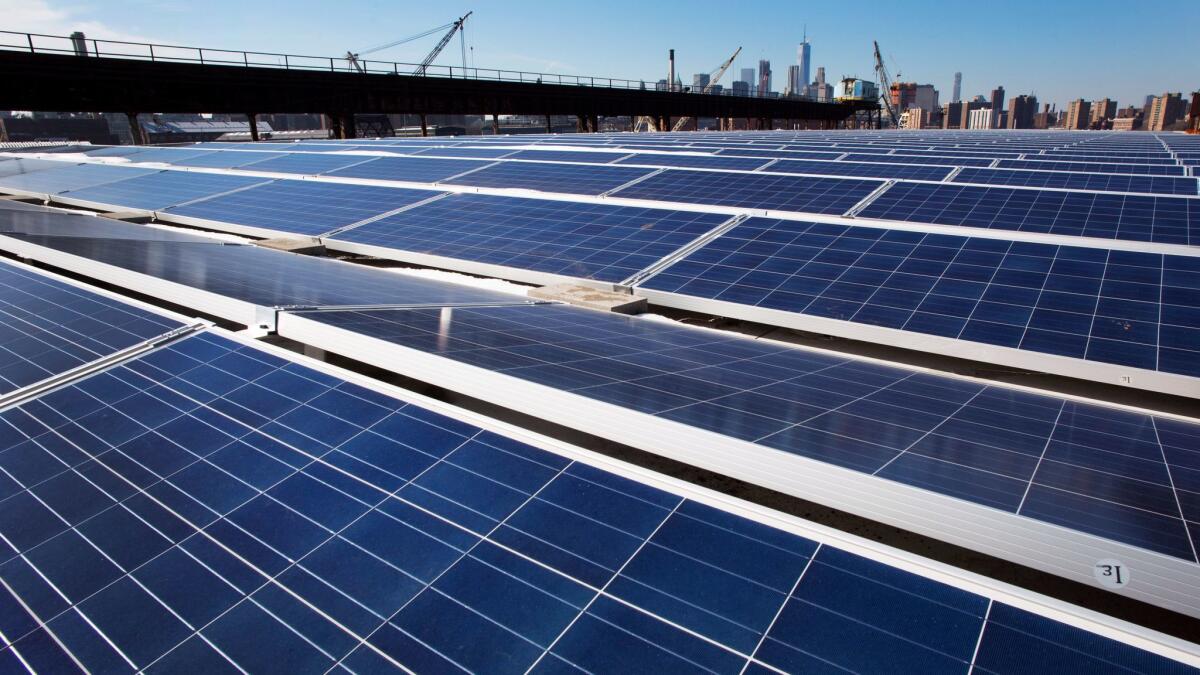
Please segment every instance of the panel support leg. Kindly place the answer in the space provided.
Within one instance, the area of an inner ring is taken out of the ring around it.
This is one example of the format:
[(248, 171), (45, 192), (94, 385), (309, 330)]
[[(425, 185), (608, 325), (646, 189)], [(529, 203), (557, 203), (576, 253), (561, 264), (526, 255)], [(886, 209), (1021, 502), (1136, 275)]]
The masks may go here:
[(249, 125), (250, 138), (252, 142), (256, 142), (260, 140), (257, 119), (257, 113), (247, 113), (247, 118)]
[(420, 113), (419, 116), (421, 131), (421, 137), (428, 137), (428, 126), (427, 117), (426, 113)]
[(145, 133), (138, 120), (138, 113), (137, 112), (126, 113), (132, 139), (133, 145), (144, 145), (148, 143)]

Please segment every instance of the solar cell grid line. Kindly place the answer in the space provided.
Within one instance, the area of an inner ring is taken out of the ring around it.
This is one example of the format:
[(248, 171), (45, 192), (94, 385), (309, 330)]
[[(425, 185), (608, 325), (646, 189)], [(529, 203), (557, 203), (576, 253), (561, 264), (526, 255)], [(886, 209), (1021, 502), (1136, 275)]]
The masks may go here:
[(615, 163), (647, 166), (682, 167), (713, 169), (742, 170), (751, 171), (759, 168), (770, 162), (769, 158), (760, 158), (725, 156), (716, 155), (710, 156), (693, 156), (673, 154), (661, 154), (639, 153), (620, 160)]
[(842, 214), (880, 186), (883, 181), (869, 180), (775, 175), (764, 173), (724, 173), (695, 170), (668, 169), (659, 174), (613, 193), (615, 197), (698, 204), (831, 214)]
[(246, 189), (170, 208), (162, 212), (163, 217), (176, 222), (186, 221), (194, 225), (201, 221), (210, 221), (250, 228), (246, 233), (285, 233), (316, 236), (434, 196), (436, 192), (398, 188), (298, 180), (279, 180)]
[[(403, 252), (447, 258), (438, 265), (461, 269), (458, 261), (469, 261), (580, 279), (591, 279), (616, 283), (653, 264), (727, 220), (728, 216), (696, 212), (471, 194), (454, 195), (365, 224), (329, 238), (326, 245), (341, 250), (344, 242), (393, 250), (376, 252), (385, 256)], [(501, 271), (496, 275), (512, 277), (513, 273)]]
[(1148, 175), (1181, 176), (1185, 175), (1183, 168), (1178, 166), (1156, 165), (1139, 165), (1111, 163), (1035, 160), (1009, 160), (1001, 159), (996, 168), (1023, 169), (1078, 172)]
[(483, 187), (521, 189), (588, 195), (598, 195), (609, 191), (652, 173), (652, 169), (602, 165), (589, 166), (565, 164), (514, 162), (501, 162), (491, 166), (443, 181), (445, 184)]
[(20, 164), (11, 168), (0, 167), (0, 191), (33, 195), (44, 195), (120, 181), (131, 178), (153, 174), (157, 170), (99, 164), (72, 164), (64, 162), (40, 162), (28, 163), (28, 160), (17, 160)]
[(158, 211), (170, 206), (259, 184), (269, 182), (269, 178), (217, 173), (163, 170), (115, 182), (68, 190), (51, 196), (52, 201), (83, 206), (104, 206), (146, 211)]
[(183, 325), (179, 321), (80, 287), (53, 276), (5, 261), (0, 262), (0, 395), (4, 395), (163, 335)]
[(356, 165), (377, 161), (381, 158), (372, 156), (331, 154), (318, 154), (295, 152), (281, 157), (262, 160), (247, 156), (246, 163), (235, 168), (245, 167), (249, 171), (313, 175), (323, 174)]
[[(443, 668), (526, 670), (542, 661), (602, 672), (657, 667), (735, 673), (749, 666), (799, 671), (815, 662), (863, 671), (900, 665), (928, 672), (1007, 665), (1014, 650), (1043, 655), (1048, 673), (1057, 659), (1172, 673), (1196, 656), (1183, 642), (1109, 621), (1085, 622), (1069, 606), (961, 582), (954, 571), (844, 535), (832, 539), (798, 521), (567, 448), (427, 400), (361, 384), (214, 331), (184, 340), (50, 395), (66, 416), (32, 405), (0, 414), (6, 429), (19, 420), (18, 439), (37, 448), (6, 502), (24, 507), (27, 519), (0, 518), (9, 543), (0, 575), (5, 580), (5, 648), (41, 671), (71, 659), (93, 672), (115, 666), (157, 670), (236, 668), (253, 673), (286, 663), (289, 670)], [(125, 420), (123, 428), (94, 424), (101, 414)], [(1135, 635), (1155, 653), (1119, 642)], [(853, 648), (826, 632), (854, 634)], [(913, 572), (941, 571), (944, 582)], [(1047, 607), (1071, 624), (1046, 619)]]
[(1186, 245), (1200, 242), (1200, 200), (1184, 197), (1130, 195), (901, 182), (893, 186), (858, 215), (867, 218), (1065, 235)]
[(1123, 175), (1117, 174), (1097, 174), (1074, 172), (1029, 171), (1006, 169), (981, 169), (967, 167), (958, 173), (952, 182), (1031, 187), (1046, 187), (1067, 189), (1167, 195), (1198, 195), (1198, 184), (1195, 179), (1183, 177)]
[(779, 173), (795, 173), (837, 176), (849, 176), (937, 181), (943, 180), (953, 169), (952, 167), (912, 165), (892, 165), (879, 163), (824, 161), (814, 161), (782, 159), (762, 170), (766, 172)]
[(435, 183), (460, 174), (493, 164), (492, 160), (454, 159), (445, 159), (418, 157), (396, 157), (394, 158), (380, 158), (375, 161), (329, 172), (323, 175), (333, 177), (354, 178), (425, 183)]

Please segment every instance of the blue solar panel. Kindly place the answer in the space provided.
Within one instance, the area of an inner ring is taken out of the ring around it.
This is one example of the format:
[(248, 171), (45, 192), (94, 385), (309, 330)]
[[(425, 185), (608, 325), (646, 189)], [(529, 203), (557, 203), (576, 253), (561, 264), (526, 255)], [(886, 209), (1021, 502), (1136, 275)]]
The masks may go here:
[(570, 276), (619, 282), (663, 258), (726, 220), (727, 216), (703, 213), (467, 194), (450, 196), (352, 229), (332, 239)]
[(640, 285), (645, 288), (796, 313), (1177, 374), (1200, 376), (1200, 258), (1116, 251), (801, 222), (751, 218)]
[(96, 164), (72, 164), (64, 162), (31, 162), (27, 160), (17, 160), (6, 164), (18, 164), (12, 167), (5, 166), (0, 172), (0, 189), (6, 189), (49, 194), (124, 180), (124, 179), (153, 174), (156, 170)]
[(1029, 160), (1002, 160), (998, 163), (997, 168), (1040, 170), (1054, 171), (1148, 175), (1185, 176), (1184, 167), (1160, 165), (1135, 165), (1131, 164)]
[(129, 156), (147, 150), (145, 146), (102, 146), (97, 148), (87, 149), (82, 150), (86, 155), (97, 157)]
[(436, 147), (434, 148), (416, 150), (411, 154), (433, 157), (468, 158), (488, 159), (501, 157), (512, 154), (517, 151), (511, 148), (462, 147)]
[(1200, 244), (1200, 200), (1177, 197), (1163, 197), (929, 184), (900, 182), (892, 186), (864, 209), (859, 217), (995, 229), (1177, 244)]
[(737, 157), (727, 156), (697, 156), (673, 154), (658, 154), (640, 153), (622, 160), (617, 164), (632, 164), (656, 166), (738, 170), (753, 170), (759, 168), (771, 160), (765, 158)]
[(816, 174), (834, 176), (850, 176), (939, 181), (943, 179), (954, 169), (950, 167), (916, 165), (846, 162), (785, 160), (781, 160), (762, 170), (767, 172)]
[(435, 196), (436, 192), (395, 188), (320, 182), (311, 180), (279, 180), (262, 185), (167, 210), (166, 214), (180, 215), (305, 235), (314, 236)]
[(125, 303), (87, 291), (12, 263), (0, 261), (0, 394), (5, 394), (141, 343), (180, 327), (178, 322)]
[(252, 152), (232, 150), (212, 151), (202, 155), (172, 160), (170, 164), (178, 166), (217, 168), (252, 167), (254, 162), (283, 157), (288, 153), (280, 152)]
[(1187, 522), (1200, 514), (1180, 512), (1180, 503), (1195, 504), (1191, 488), (1169, 478), (1187, 474), (1200, 447), (1200, 425), (878, 364), (725, 334), (557, 305), (455, 309), (449, 314), (433, 310), (334, 311), (303, 315), (314, 321), (542, 385), (548, 393), (567, 392), (794, 454), (1195, 562)]
[(205, 157), (217, 151), (199, 149), (199, 145), (188, 148), (149, 148), (128, 157), (130, 162), (154, 162), (175, 164), (183, 160)]
[(601, 194), (652, 172), (652, 169), (612, 166), (588, 166), (565, 164), (518, 162), (502, 162), (496, 165), (466, 174), (444, 182), (452, 184), (499, 188), (516, 188), (589, 195)]
[(732, 148), (719, 149), (719, 155), (726, 157), (734, 156), (743, 157), (757, 157), (804, 160), (835, 160), (844, 153), (840, 150), (822, 151), (769, 150), (739, 147)]
[(1044, 187), (1102, 191), (1143, 193), (1169, 195), (1197, 195), (1199, 182), (1195, 178), (1160, 176), (1148, 176), (1070, 172), (1032, 171), (1005, 169), (989, 169), (965, 168), (954, 178), (952, 182), (1032, 187)]
[(1127, 153), (1099, 153), (1095, 154), (1046, 152), (1035, 156), (1052, 160), (1095, 162), (1119, 162), (1124, 164), (1143, 165), (1175, 165), (1175, 160), (1169, 156), (1161, 157), (1146, 157), (1142, 156), (1134, 157)]
[(828, 178), (801, 177), (774, 175), (762, 172), (739, 174), (671, 169), (618, 191), (612, 195), (617, 197), (715, 205), (830, 214), (842, 214), (864, 198), (881, 185), (881, 181)]
[(301, 174), (313, 175), (327, 173), (353, 165), (362, 163), (376, 161), (377, 157), (354, 155), (334, 155), (297, 152), (293, 152), (280, 157), (264, 160), (256, 158), (248, 154), (244, 164), (238, 166), (253, 171)]
[(214, 335), (199, 335), (56, 392), (35, 404), (0, 413), (0, 461), (9, 467), (0, 527), (5, 539), (1, 594), (5, 664), (37, 671), (140, 669), (163, 671), (323, 672), (341, 666), (349, 670), (541, 672), (574, 668), (589, 672), (787, 670), (838, 667), (856, 670), (965, 671), (974, 663), (1003, 671), (1015, 662), (1058, 674), (1064, 660), (1083, 669), (1120, 666), (1139, 671), (1171, 672), (1184, 666), (1124, 644), (582, 464)]
[(61, 196), (92, 203), (152, 211), (164, 209), (173, 205), (267, 182), (264, 178), (225, 174), (177, 171), (167, 170), (116, 182), (69, 190)]
[(508, 159), (537, 160), (541, 161), (596, 163), (600, 164), (611, 163), (625, 155), (619, 152), (560, 151), (553, 150), (523, 150), (514, 151), (505, 158)]
[(368, 163), (330, 172), (326, 175), (343, 177), (428, 183), (437, 182), (459, 174), (486, 166), (489, 162), (482, 160), (423, 158), (416, 157), (398, 157), (394, 158), (382, 158)]
[(842, 161), (877, 162), (904, 164), (946, 165), (951, 166), (978, 167), (985, 167), (990, 166), (993, 160), (985, 158), (905, 155), (895, 155), (860, 153), (849, 153)]

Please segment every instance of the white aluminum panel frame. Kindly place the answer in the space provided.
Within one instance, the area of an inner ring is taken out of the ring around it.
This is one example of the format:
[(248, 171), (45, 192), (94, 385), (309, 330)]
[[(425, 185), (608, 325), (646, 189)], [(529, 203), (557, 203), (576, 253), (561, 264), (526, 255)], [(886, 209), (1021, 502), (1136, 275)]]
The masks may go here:
[(1100, 559), (1116, 559), (1124, 562), (1138, 580), (1115, 592), (1200, 619), (1200, 564), (1006, 512), (674, 422), (324, 324), (299, 314), (284, 312), (278, 318), (279, 335), (406, 376), (651, 453), (1040, 570), (1109, 592), (1094, 579), (1093, 568)]

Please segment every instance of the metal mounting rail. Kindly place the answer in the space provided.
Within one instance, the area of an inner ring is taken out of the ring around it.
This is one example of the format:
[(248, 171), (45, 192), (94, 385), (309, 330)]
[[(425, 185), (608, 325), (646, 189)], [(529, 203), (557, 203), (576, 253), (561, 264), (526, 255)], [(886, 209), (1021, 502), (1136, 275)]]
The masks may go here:
[(500, 161), (493, 161), (489, 162), (485, 161), (481, 166), (462, 172), (447, 177), (431, 183), (430, 184), (435, 186), (443, 184), (447, 181), (454, 180), (466, 175), (488, 168), (502, 164)]
[(278, 306), (274, 308), (278, 312), (301, 313), (344, 311), (374, 311), (424, 309), (441, 309), (503, 307), (560, 304), (548, 301), (531, 299), (522, 301), (514, 299), (510, 302), (475, 302), (453, 303), (407, 303), (385, 304), (349, 305), (288, 305)]
[(21, 405), (50, 391), (82, 379), (136, 357), (199, 331), (206, 329), (209, 323), (197, 323), (178, 328), (141, 343), (137, 344), (9, 393), (0, 397), (0, 411)]
[(761, 172), (779, 162), (781, 158), (775, 158), (760, 166), (752, 170), (754, 172)]
[(898, 182), (894, 179), (889, 179), (853, 206), (842, 215), (847, 218), (853, 218), (877, 199), (890, 188)]
[(598, 195), (598, 197), (606, 197), (614, 193), (665, 172), (668, 168), (660, 168), (656, 170), (611, 189)]
[(719, 225), (697, 238), (617, 284), (620, 287), (632, 287), (652, 277), (735, 227), (751, 217), (747, 214), (742, 214), (733, 217)]
[(952, 171), (944, 178), (943, 178), (941, 182), (946, 183), (950, 183), (963, 171), (965, 167), (954, 167)]
[(447, 192), (442, 192), (425, 199), (358, 221), (324, 233), (316, 236), (320, 239), (330, 238), (361, 226), (434, 202), (449, 196), (455, 193)]

